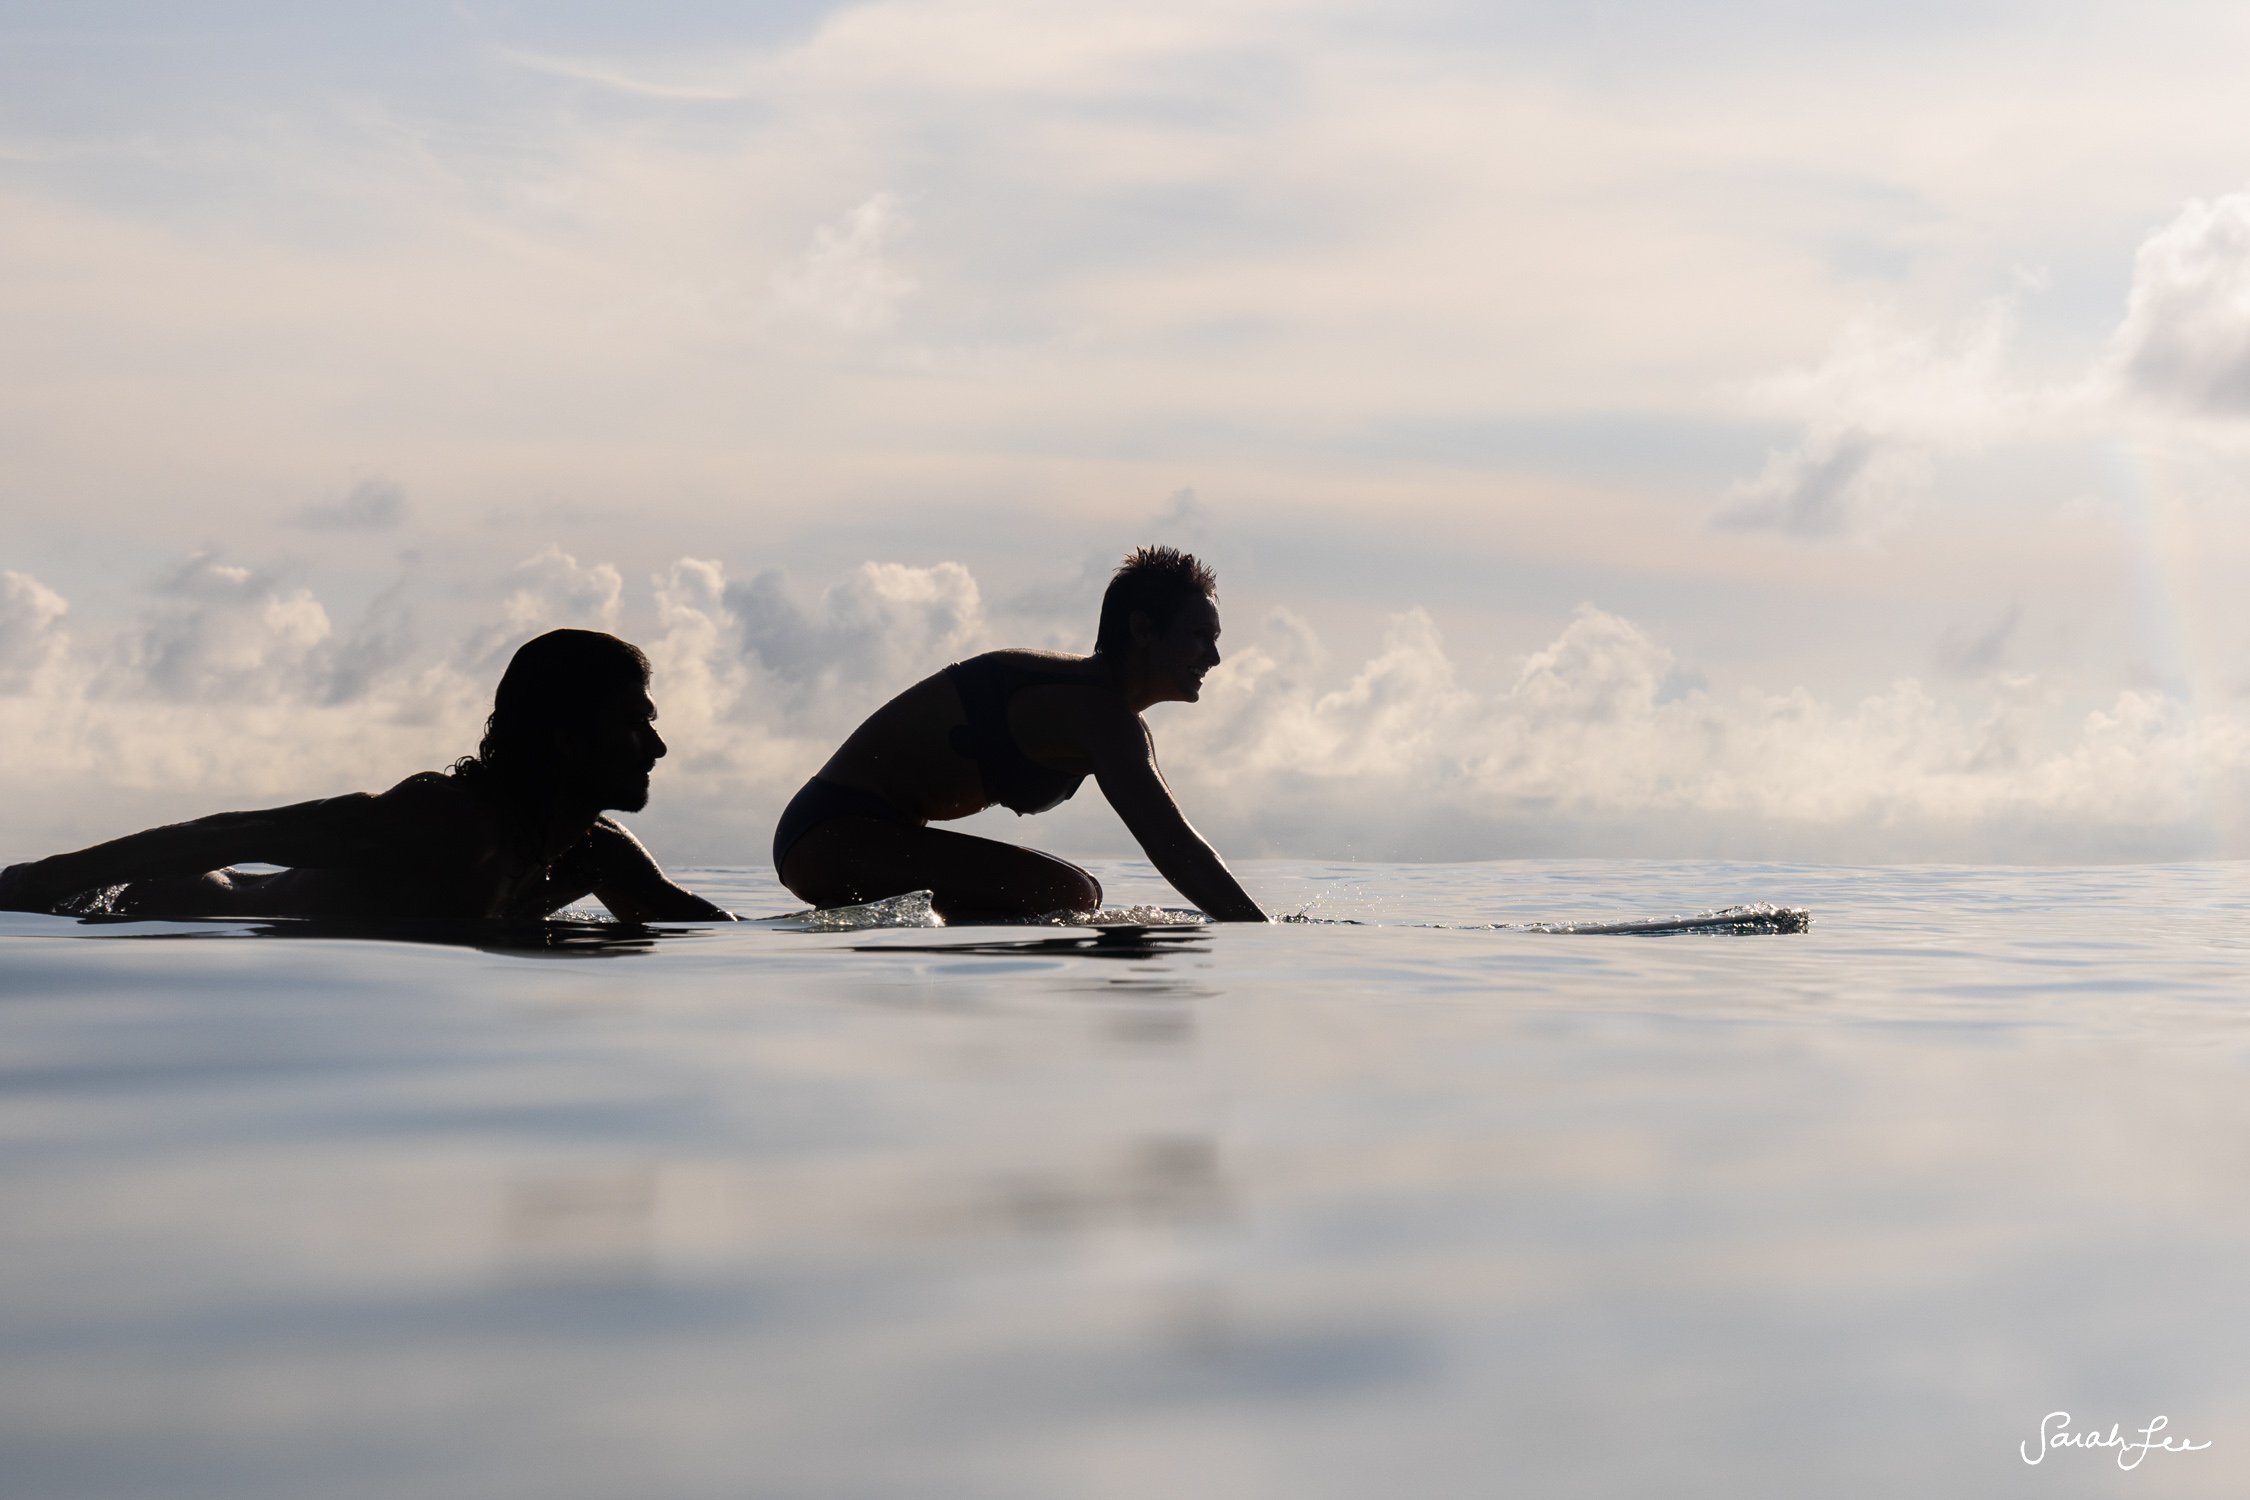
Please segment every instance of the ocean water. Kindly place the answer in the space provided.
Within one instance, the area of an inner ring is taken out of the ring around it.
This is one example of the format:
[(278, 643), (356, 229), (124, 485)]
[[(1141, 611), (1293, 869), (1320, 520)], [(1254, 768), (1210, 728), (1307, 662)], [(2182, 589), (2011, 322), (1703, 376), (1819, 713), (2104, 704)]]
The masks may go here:
[[(630, 933), (587, 922), (483, 936), (0, 915), (0, 1495), (31, 1497), (891, 1497), (2019, 1496), (2240, 1496), (2250, 1477), (2250, 866), (1854, 869), (1610, 861), (1381, 866), (1249, 862), (1240, 872), (1271, 908), (1316, 919), (1261, 928), (840, 928), (799, 921)], [(1810, 930), (1638, 937), (1493, 925), (1611, 922), (1762, 902), (1810, 909)], [(701, 870), (689, 882), (751, 914), (791, 909), (770, 878)], [(2041, 1446), (2041, 1431), (2129, 1439), (2159, 1416), (2189, 1452)], [(1177, 902), (1143, 865), (1096, 867), (1120, 904)]]

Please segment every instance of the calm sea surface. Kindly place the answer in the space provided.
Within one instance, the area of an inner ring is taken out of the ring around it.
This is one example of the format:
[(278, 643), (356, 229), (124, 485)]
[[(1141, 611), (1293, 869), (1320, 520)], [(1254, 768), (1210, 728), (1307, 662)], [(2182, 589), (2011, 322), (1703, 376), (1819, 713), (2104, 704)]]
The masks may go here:
[[(565, 926), (544, 949), (318, 934), (259, 923), (120, 923), (0, 914), (0, 1495), (63, 1497), (914, 1497), (2077, 1496), (2250, 1494), (2250, 866), (1871, 869), (1592, 861), (1413, 867), (1250, 862), (1244, 882), (1273, 908), (1338, 920), (1249, 929), (670, 929), (624, 941)], [(1665, 916), (1756, 900), (1811, 907), (1809, 933), (1648, 938), (1491, 929), (1489, 923)], [(2033, 1451), (2052, 1411), (2080, 1437), (2168, 1422), (2197, 1452)], [(769, 878), (710, 870), (688, 880), (747, 913), (791, 909)], [(1177, 902), (1141, 865), (1097, 866), (1115, 901)]]

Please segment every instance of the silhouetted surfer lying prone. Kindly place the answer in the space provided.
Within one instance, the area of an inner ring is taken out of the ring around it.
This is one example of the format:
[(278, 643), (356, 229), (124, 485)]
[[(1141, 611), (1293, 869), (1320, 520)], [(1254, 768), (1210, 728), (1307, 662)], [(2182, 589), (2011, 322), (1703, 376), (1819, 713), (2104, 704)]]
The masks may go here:
[[(522, 645), (503, 675), (479, 750), (444, 772), (420, 772), (380, 795), (357, 793), (263, 811), (227, 813), (154, 829), (0, 871), (0, 909), (73, 910), (73, 898), (123, 885), (101, 909), (140, 916), (358, 916), (453, 919), (538, 918), (591, 893), (624, 920), (732, 920), (731, 914), (671, 882), (641, 844), (603, 810), (638, 810), (647, 804), (650, 771), (667, 749), (654, 727), (646, 658), (635, 646), (599, 631), (555, 630)], [(274, 873), (227, 869), (242, 861), (288, 866)]]
[(1205, 673), (1219, 663), (1215, 578), (1206, 566), (1173, 548), (1144, 547), (1127, 556), (1104, 594), (1094, 655), (1087, 657), (1022, 650), (994, 651), (954, 664), (900, 693), (866, 720), (787, 806), (776, 829), (773, 860), (784, 886), (819, 907), (853, 904), (928, 888), (937, 912), (950, 920), (1023, 917), (1099, 908), (1102, 888), (1088, 872), (1059, 858), (997, 841), (928, 827), (1000, 804), (1024, 815), (1048, 810), (1072, 796), (1089, 773), (1160, 872), (1207, 916), (1231, 922), (1267, 919), (1181, 812), (1159, 770), (1142, 711), (1159, 702), (1196, 702)]

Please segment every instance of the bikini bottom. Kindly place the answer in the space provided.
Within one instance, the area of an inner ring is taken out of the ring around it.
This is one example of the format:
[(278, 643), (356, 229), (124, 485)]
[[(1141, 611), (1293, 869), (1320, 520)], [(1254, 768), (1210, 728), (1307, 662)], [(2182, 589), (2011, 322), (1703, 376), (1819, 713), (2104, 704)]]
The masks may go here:
[(815, 777), (805, 784), (786, 807), (776, 826), (772, 850), (775, 869), (778, 875), (789, 852), (809, 830), (832, 819), (849, 816), (868, 817), (902, 826), (918, 826), (919, 820), (909, 817), (880, 795)]

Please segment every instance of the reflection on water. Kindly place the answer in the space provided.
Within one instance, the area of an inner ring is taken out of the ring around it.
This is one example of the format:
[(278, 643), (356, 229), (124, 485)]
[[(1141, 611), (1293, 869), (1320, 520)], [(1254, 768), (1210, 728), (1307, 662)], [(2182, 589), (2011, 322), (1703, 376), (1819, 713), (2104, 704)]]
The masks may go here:
[(465, 921), (383, 918), (209, 917), (156, 920), (107, 914), (75, 918), (81, 937), (169, 942), (243, 938), (389, 942), (440, 945), (527, 956), (618, 957), (648, 953), (659, 941), (683, 939), (699, 929), (684, 927), (647, 927), (600, 917)]
[(1019, 938), (990, 936), (935, 943), (864, 945), (853, 950), (858, 952), (1041, 957), (1063, 956), (1118, 960), (1147, 960), (1190, 950), (1208, 940), (1211, 928), (1202, 925), (1148, 928), (1127, 927), (1078, 930), (1065, 935)]
[(502, 1258), (519, 1271), (547, 1276), (613, 1278), (621, 1274), (646, 1275), (654, 1270), (658, 1170), (646, 1162), (623, 1165), (567, 1165), (526, 1172), (509, 1180), (504, 1188), (500, 1230)]
[(1223, 1219), (1231, 1197), (1219, 1168), (1216, 1142), (1203, 1137), (1159, 1135), (1133, 1141), (1114, 1157), (1066, 1172), (1022, 1170), (1000, 1175), (930, 1219), (925, 1227), (1032, 1236), (1079, 1234), (1105, 1227), (1185, 1228)]
[[(1321, 920), (1264, 927), (623, 926), (574, 918), (500, 933), (273, 922), (96, 923), (0, 914), (0, 1493), (47, 1497), (1093, 1496), (1644, 1495), (2239, 1495), (2250, 1482), (2250, 1294), (2238, 1271), (2250, 1247), (2250, 879), (2240, 867), (1895, 871), (1555, 862), (1479, 867), (1251, 866), (1252, 889)], [(1773, 941), (1562, 942), (1532, 925), (1617, 923), (1763, 902), (1818, 911), (1818, 925)], [(2123, 1474), (2098, 1451), (2021, 1464), (2016, 1447), (2053, 1410), (2215, 1442)], [(770, 880), (705, 871), (690, 882), (745, 912), (788, 907)], [(1144, 866), (1097, 871), (1126, 900), (1166, 899)]]

